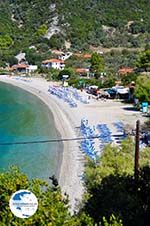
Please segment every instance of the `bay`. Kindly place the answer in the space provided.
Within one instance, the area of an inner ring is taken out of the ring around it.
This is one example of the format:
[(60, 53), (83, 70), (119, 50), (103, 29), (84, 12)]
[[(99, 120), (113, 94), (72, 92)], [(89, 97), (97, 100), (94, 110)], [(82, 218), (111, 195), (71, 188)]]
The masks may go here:
[[(33, 95), (17, 87), (1, 82), (0, 85), (0, 143), (11, 142), (20, 142), (24, 141), (26, 142), (53, 139), (59, 138), (60, 136), (55, 126), (53, 116), (49, 109), (40, 99)], [(39, 178), (47, 180), (50, 175), (58, 173), (58, 166), (62, 148), (62, 144), (52, 143), (38, 143), (34, 144), (10, 145), (4, 146), (0, 145), (0, 172), (7, 170), (11, 165), (16, 165), (25, 173), (31, 178)]]

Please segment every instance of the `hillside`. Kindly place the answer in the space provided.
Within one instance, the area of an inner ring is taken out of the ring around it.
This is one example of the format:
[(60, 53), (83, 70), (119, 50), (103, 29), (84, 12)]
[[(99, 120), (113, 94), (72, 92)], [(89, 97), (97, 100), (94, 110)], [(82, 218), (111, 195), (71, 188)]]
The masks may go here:
[(145, 0), (119, 0), (77, 0), (55, 0), (57, 1), (49, 0), (0, 0), (0, 48), (1, 50), (0, 55), (5, 49), (5, 54), (3, 53), (4, 59), (8, 52), (12, 54), (17, 53), (17, 52), (32, 45), (39, 46), (44, 49), (55, 48), (63, 48), (65, 45), (65, 41), (67, 41), (71, 44), (71, 48), (78, 50), (88, 49), (91, 46), (96, 47), (101, 46), (105, 48), (117, 47), (138, 48), (144, 47), (150, 40), (150, 2)]

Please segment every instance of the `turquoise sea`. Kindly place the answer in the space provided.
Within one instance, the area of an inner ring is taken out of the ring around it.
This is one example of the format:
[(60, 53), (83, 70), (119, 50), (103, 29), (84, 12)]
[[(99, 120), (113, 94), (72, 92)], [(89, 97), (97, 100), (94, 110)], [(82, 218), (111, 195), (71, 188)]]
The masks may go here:
[[(0, 82), (0, 143), (7, 142), (34, 141), (44, 140), (56, 138), (60, 137), (56, 129), (54, 124), (53, 115), (45, 104), (35, 96), (19, 88), (15, 87), (11, 85)], [(57, 171), (59, 164), (62, 146), (62, 144), (52, 143), (43, 143), (39, 144), (14, 145), (2, 146), (0, 144), (0, 172), (7, 170), (11, 165), (16, 165), (25, 173), (31, 178), (40, 178), (48, 180), (48, 177), (53, 174), (57, 174)]]

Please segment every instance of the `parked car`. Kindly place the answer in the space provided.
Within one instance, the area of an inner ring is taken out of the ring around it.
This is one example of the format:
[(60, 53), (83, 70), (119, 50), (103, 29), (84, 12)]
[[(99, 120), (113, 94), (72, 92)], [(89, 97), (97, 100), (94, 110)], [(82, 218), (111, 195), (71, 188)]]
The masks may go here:
[(145, 143), (149, 148), (150, 146), (150, 132), (147, 132), (143, 134), (142, 139), (141, 139), (143, 143)]
[(116, 91), (114, 89), (110, 88), (109, 89), (105, 89), (103, 90), (109, 94), (109, 98), (112, 99), (114, 99), (116, 96)]

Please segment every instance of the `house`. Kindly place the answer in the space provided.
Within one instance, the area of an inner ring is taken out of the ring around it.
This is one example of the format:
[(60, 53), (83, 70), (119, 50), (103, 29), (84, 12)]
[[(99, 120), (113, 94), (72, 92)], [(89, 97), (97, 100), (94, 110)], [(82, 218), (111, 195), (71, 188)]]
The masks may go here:
[(70, 52), (65, 52), (67, 53), (63, 53), (57, 57), (61, 60), (65, 60), (63, 61), (67, 60), (71, 55), (72, 57), (72, 53)]
[(26, 73), (27, 71), (28, 65), (21, 63), (22, 64), (17, 64), (12, 66), (10, 69), (10, 71), (14, 71), (20, 73)]
[(55, 56), (56, 55), (57, 58), (64, 61), (70, 57), (70, 55), (71, 57), (73, 53), (71, 52), (65, 52), (67, 53), (57, 50), (52, 50), (52, 52)]
[(76, 67), (75, 72), (81, 76), (82, 77), (89, 77), (89, 69), (87, 68), (77, 68)]
[(50, 59), (48, 60), (42, 61), (42, 65), (41, 66), (49, 69), (52, 68), (60, 70), (63, 70), (65, 66), (65, 64), (63, 60), (57, 59)]
[(129, 67), (123, 67), (125, 68), (121, 68), (118, 70), (118, 74), (123, 75), (127, 75), (125, 74), (131, 73), (135, 70), (134, 69)]
[(20, 73), (31, 73), (37, 70), (38, 66), (37, 68), (37, 65), (30, 65), (22, 63), (20, 64), (14, 65), (8, 69), (11, 71), (12, 71)]

